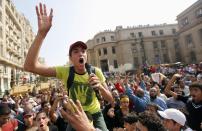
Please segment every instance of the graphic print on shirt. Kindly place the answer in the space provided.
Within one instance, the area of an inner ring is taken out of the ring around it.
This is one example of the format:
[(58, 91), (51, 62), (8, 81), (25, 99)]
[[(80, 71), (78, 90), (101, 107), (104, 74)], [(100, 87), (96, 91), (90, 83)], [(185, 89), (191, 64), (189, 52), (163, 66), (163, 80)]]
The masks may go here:
[(90, 88), (89, 84), (82, 83), (80, 82), (74, 81), (69, 91), (70, 94), (70, 98), (74, 101), (76, 101), (78, 99), (81, 103), (82, 106), (86, 106), (90, 105), (93, 101), (94, 96), (95, 98), (95, 93), (92, 88)]

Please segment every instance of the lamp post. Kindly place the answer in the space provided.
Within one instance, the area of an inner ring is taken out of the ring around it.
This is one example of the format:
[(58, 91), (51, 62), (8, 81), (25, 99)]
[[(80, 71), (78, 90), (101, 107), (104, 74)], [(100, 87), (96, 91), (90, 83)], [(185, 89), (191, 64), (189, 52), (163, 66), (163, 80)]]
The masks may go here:
[(147, 65), (147, 61), (145, 49), (143, 38), (143, 36), (141, 36), (140, 39), (140, 45), (142, 49), (143, 53), (143, 63), (141, 64), (146, 65)]

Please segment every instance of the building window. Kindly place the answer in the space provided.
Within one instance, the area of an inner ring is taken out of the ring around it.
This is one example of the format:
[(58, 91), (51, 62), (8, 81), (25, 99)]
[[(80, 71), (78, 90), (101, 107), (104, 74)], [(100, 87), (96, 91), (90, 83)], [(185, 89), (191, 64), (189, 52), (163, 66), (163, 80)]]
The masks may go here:
[(181, 23), (182, 27), (188, 24), (189, 24), (187, 16), (186, 18), (182, 19)]
[(132, 48), (132, 53), (136, 53), (137, 51), (137, 47), (132, 47), (131, 50)]
[(175, 55), (176, 53), (176, 61), (178, 62), (182, 61), (181, 57), (181, 53), (178, 51), (176, 51)]
[(100, 57), (101, 55), (101, 50), (99, 48), (98, 53)]
[(0, 38), (3, 38), (3, 30), (1, 26), (0, 29)]
[(154, 49), (158, 49), (158, 45), (157, 41), (153, 41), (153, 47)]
[(104, 55), (107, 55), (107, 48), (103, 48)]
[(160, 59), (159, 55), (155, 55), (155, 60), (154, 60), (156, 64), (160, 64), (161, 63), (161, 59)]
[(100, 41), (99, 37), (98, 39), (97, 37), (96, 42), (99, 43)]
[(161, 48), (166, 48), (166, 44), (165, 40), (161, 40)]
[(108, 64), (108, 60), (106, 59), (100, 61), (101, 70), (104, 72), (108, 72), (109, 70)]
[(161, 35), (165, 35), (164, 34), (163, 30), (159, 30), (159, 34)]
[(0, 55), (3, 56), (3, 43), (1, 41), (0, 46)]
[(145, 64), (146, 62), (146, 60), (144, 56), (142, 56), (142, 64)]
[(117, 60), (114, 60), (114, 68), (118, 68), (118, 64)]
[(131, 43), (131, 46), (136, 46), (136, 43)]
[(178, 43), (178, 39), (173, 39), (173, 43)]
[(190, 34), (188, 35), (186, 35), (185, 38), (186, 44), (188, 48), (191, 47), (193, 47), (193, 42), (192, 35)]
[(163, 54), (163, 58), (165, 63), (169, 63), (170, 62), (167, 54)]
[(130, 32), (130, 37), (134, 38), (135, 36), (136, 35), (132, 32), (131, 34)]
[(4, 74), (7, 74), (8, 71), (6, 70), (8, 70), (6, 66), (5, 65), (3, 70)]
[(176, 34), (176, 29), (173, 28), (172, 30), (172, 34)]
[(144, 51), (144, 47), (143, 43), (141, 44), (140, 45), (140, 51)]
[(194, 51), (191, 51), (190, 54), (190, 63), (196, 63), (197, 59), (196, 60), (196, 55)]
[(196, 13), (196, 17), (202, 17), (202, 8), (201, 8), (197, 10)]
[(2, 11), (0, 9), (0, 22), (2, 22)]
[(134, 57), (134, 68), (138, 68), (139, 63), (138, 62), (138, 57)]
[(140, 38), (144, 36), (143, 35), (142, 32), (138, 32), (138, 35)]
[(102, 42), (105, 42), (106, 41), (105, 37), (102, 37)]
[(199, 36), (201, 44), (202, 44), (202, 29), (200, 29), (199, 32)]
[(112, 48), (112, 53), (115, 54), (116, 54), (116, 50), (114, 46)]
[(151, 31), (152, 36), (156, 36), (156, 32), (155, 31)]
[(111, 35), (111, 41), (114, 41), (115, 40), (113, 35), (112, 37)]
[(179, 43), (174, 43), (175, 50), (178, 50), (179, 48)]

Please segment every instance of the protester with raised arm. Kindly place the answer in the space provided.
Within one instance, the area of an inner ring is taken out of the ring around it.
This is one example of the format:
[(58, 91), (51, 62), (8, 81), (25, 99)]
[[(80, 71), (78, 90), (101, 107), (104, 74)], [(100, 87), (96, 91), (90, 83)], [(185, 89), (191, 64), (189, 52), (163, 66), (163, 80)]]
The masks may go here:
[[(53, 11), (51, 8), (49, 15), (46, 10), (46, 5), (39, 4), (40, 7), (36, 6), (36, 10), (38, 21), (38, 31), (34, 41), (28, 52), (27, 57), (25, 61), (24, 68), (27, 71), (41, 75), (51, 77), (56, 77), (60, 79), (65, 83), (65, 87), (67, 87), (69, 97), (76, 101), (77, 99), (80, 101), (84, 111), (88, 112), (92, 115), (93, 119), (93, 123), (95, 127), (100, 129), (104, 131), (107, 130), (102, 113), (100, 110), (100, 104), (98, 100), (97, 94), (104, 98), (107, 102), (113, 103), (113, 98), (105, 82), (106, 79), (100, 69), (94, 66), (94, 72), (88, 73), (91, 68), (87, 63), (87, 46), (83, 41), (78, 41), (70, 45), (69, 52), (69, 58), (73, 66), (72, 68), (65, 66), (50, 67), (39, 63), (38, 61), (38, 57), (41, 46), (44, 40), (52, 25)], [(73, 78), (70, 82), (69, 77)]]

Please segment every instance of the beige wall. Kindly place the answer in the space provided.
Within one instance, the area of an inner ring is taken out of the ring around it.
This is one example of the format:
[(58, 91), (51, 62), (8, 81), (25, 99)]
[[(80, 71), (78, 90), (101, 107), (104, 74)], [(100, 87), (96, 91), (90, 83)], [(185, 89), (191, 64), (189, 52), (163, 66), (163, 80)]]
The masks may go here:
[[(171, 62), (175, 62), (175, 56), (171, 55), (174, 53), (168, 51), (170, 50), (168, 49), (174, 50), (173, 41), (172, 39), (176, 38), (176, 34), (172, 34), (172, 29), (178, 30), (177, 25), (177, 24), (163, 24), (159, 25), (155, 25), (151, 26), (150, 25), (134, 27), (130, 27), (124, 28), (120, 26), (118, 27), (113, 31), (107, 31), (101, 32), (95, 35), (93, 39), (87, 41), (88, 49), (88, 62), (95, 65), (96, 66), (101, 67), (101, 65), (100, 61), (103, 60), (107, 60), (109, 71), (115, 71), (124, 72), (127, 70), (133, 70), (138, 68), (138, 66), (145, 62), (144, 57), (143, 59), (144, 53), (142, 48), (141, 50), (141, 39), (143, 40), (145, 55), (149, 64), (155, 64), (155, 54), (159, 54), (159, 59), (161, 59), (161, 62), (164, 62), (163, 54), (168, 54), (168, 58)], [(154, 50), (153, 45), (153, 41), (157, 41), (158, 47), (158, 52), (154, 52), (157, 50)], [(166, 48), (161, 48), (161, 45), (160, 40), (164, 40), (166, 45)], [(114, 68), (114, 60), (117, 60), (118, 66), (118, 68)], [(114, 55), (112, 52), (112, 47), (115, 47), (116, 52)], [(103, 50), (105, 48), (107, 49), (107, 53), (105, 56)], [(163, 33), (161, 36), (159, 33), (160, 29), (161, 31), (162, 29)], [(155, 31), (155, 35), (153, 37), (151, 31)], [(139, 37), (139, 32), (141, 32), (143, 36)], [(99, 57), (99, 50), (101, 51), (101, 55)], [(134, 60), (134, 56), (138, 60), (136, 61)], [(136, 51), (132, 50), (136, 49)], [(102, 40), (105, 39), (105, 41)]]
[(17, 78), (22, 76), (23, 74), (24, 76), (23, 69), (23, 64), (29, 48), (30, 47), (34, 37), (34, 32), (33, 34), (32, 28), (29, 22), (23, 15), (18, 12), (13, 4), (10, 0), (1, 0), (0, 3), (0, 71), (1, 69), (0, 76), (0, 88), (2, 93), (6, 90), (10, 90), (10, 83), (13, 82), (13, 84), (17, 84), (16, 81)]
[[(101, 68), (100, 61), (106, 59), (110, 71), (117, 71), (124, 72), (128, 70), (136, 69), (140, 66), (147, 61), (147, 63), (151, 65), (159, 63), (172, 63), (180, 61), (186, 63), (197, 63), (202, 61), (202, 1), (199, 0), (179, 14), (177, 17), (178, 24), (171, 24), (149, 25), (143, 25), (124, 28), (118, 25), (114, 31), (108, 30), (99, 33), (94, 36), (92, 40), (87, 41), (88, 47), (88, 57), (91, 58), (87, 61), (92, 64), (96, 63), (95, 65)], [(116, 54), (111, 54), (111, 46), (115, 46), (116, 50)], [(113, 60), (117, 60), (118, 64), (118, 68), (114, 68)], [(108, 52), (108, 55), (103, 55), (103, 48), (107, 48)], [(187, 44), (187, 40), (190, 34), (191, 43)], [(139, 32), (142, 32), (143, 36), (139, 38)], [(162, 47), (161, 41), (165, 43), (165, 47)], [(101, 50), (101, 56), (98, 55), (98, 50)], [(163, 30), (163, 35), (160, 34), (159, 30)], [(156, 42), (156, 48), (154, 48), (154, 43), (152, 42)], [(152, 35), (151, 31), (155, 32), (155, 35)], [(173, 33), (173, 29), (175, 29), (176, 33)], [(111, 36), (115, 36), (112, 41)], [(104, 36), (105, 41), (101, 41)], [(144, 49), (140, 47), (143, 45)]]
[[(178, 24), (180, 28), (179, 29), (179, 40), (183, 58), (184, 62), (189, 63), (200, 63), (198, 62), (202, 61), (202, 33), (199, 31), (202, 30), (202, 1), (200, 0), (198, 0), (198, 1), (188, 8), (178, 15), (177, 18)], [(196, 58), (192, 57), (191, 53), (192, 51)], [(187, 40), (189, 35), (191, 39), (190, 41)]]

